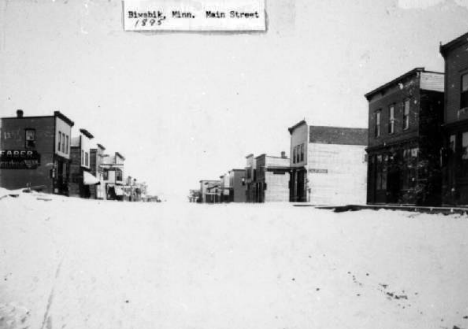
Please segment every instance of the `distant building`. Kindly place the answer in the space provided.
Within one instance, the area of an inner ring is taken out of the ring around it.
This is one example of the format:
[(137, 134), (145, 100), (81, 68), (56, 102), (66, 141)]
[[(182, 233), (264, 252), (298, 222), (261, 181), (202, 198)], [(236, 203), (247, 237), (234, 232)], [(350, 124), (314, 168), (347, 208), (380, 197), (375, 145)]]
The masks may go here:
[(256, 175), (254, 183), (255, 185), (256, 196), (254, 202), (264, 203), (265, 202), (289, 202), (289, 196), (290, 166), (290, 161), (283, 151), (281, 157), (270, 156), (263, 154), (255, 158), (256, 168)]
[(103, 179), (104, 195), (104, 199), (117, 200), (123, 200), (124, 196), (123, 185), (125, 185), (124, 176), (124, 165), (125, 157), (118, 152), (114, 152), (116, 153), (112, 156), (103, 156), (102, 162), (100, 166), (102, 170)]
[(201, 203), (216, 203), (220, 202), (220, 191), (221, 181), (219, 180), (201, 180), (200, 183), (200, 191)]
[(290, 164), (291, 170), (290, 193), (290, 202), (307, 202), (318, 205), (359, 204), (365, 204), (366, 198), (367, 165), (366, 161), (367, 129), (357, 128), (326, 127), (320, 126), (310, 126), (304, 120), (288, 129), (291, 136), (291, 151)]
[(70, 152), (71, 132), (74, 122), (56, 110), (52, 116), (35, 116), (25, 117), (22, 110), (18, 110), (16, 117), (0, 118), (0, 186), (9, 189), (16, 189), (30, 187), (49, 193), (68, 195), (68, 186), (70, 163)]
[(249, 154), (246, 158), (245, 178), (244, 182), (246, 187), (246, 201), (249, 202), (255, 202), (255, 200), (257, 200), (258, 191), (257, 191), (255, 182), (256, 180), (256, 160), (253, 154)]
[(97, 178), (100, 184), (90, 185), (91, 198), (96, 199), (105, 199), (105, 189), (103, 175), (103, 169), (101, 166), (103, 162), (105, 147), (100, 144), (96, 144), (97, 148), (92, 148), (90, 151), (90, 170), (91, 174)]
[(369, 204), (390, 204), (439, 205), (441, 192), (440, 151), (442, 144), (442, 138), (441, 125), (443, 121), (444, 74), (440, 73), (427, 71), (423, 68), (416, 68), (364, 95), (369, 102), (368, 177), (368, 185), (367, 198)]
[(229, 173), (225, 173), (225, 174), (220, 176), (220, 190), (221, 188), (220, 195), (220, 202), (230, 202), (230, 193), (231, 189), (230, 182), (230, 178)]
[(100, 183), (98, 178), (95, 177), (91, 172), (91, 141), (94, 137), (90, 132), (84, 129), (80, 129), (78, 136), (72, 138), (71, 145), (71, 154), (70, 175), (71, 175), (69, 183), (69, 195), (84, 198), (91, 198), (91, 187), (89, 187)]
[(440, 51), (445, 60), (445, 123), (444, 128), (446, 137), (443, 152), (443, 203), (454, 205), (468, 205), (468, 51), (468, 33), (467, 33), (440, 47)]
[(245, 169), (232, 169), (229, 173), (230, 187), (230, 191), (229, 198), (230, 202), (242, 203), (247, 201), (247, 191), (245, 183)]

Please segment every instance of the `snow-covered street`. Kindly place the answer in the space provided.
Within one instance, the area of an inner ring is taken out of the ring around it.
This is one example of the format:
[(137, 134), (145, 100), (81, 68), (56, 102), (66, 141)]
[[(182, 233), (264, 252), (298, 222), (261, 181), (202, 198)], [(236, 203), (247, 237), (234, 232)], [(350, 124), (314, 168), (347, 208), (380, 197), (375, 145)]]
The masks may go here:
[(466, 291), (468, 280), (468, 218), (458, 215), (447, 216), (387, 211), (366, 211), (339, 213), (287, 204), (265, 205), (242, 204), (206, 205), (183, 203), (119, 203), (20, 193), (19, 197), (0, 198), (0, 328), (184, 328), (197, 329), (250, 328), (254, 329), (313, 328), (468, 328), (468, 295)]

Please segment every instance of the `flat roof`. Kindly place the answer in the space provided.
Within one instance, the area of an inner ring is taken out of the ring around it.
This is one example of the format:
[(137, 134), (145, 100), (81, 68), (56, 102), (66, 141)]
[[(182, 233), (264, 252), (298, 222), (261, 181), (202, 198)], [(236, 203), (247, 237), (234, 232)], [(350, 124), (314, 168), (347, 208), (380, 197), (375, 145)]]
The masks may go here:
[(418, 73), (424, 72), (425, 73), (431, 73), (443, 75), (444, 73), (440, 72), (430, 71), (426, 71), (424, 67), (417, 67), (390, 81), (365, 94), (364, 96), (369, 100), (370, 97), (379, 92), (390, 87), (407, 78)]

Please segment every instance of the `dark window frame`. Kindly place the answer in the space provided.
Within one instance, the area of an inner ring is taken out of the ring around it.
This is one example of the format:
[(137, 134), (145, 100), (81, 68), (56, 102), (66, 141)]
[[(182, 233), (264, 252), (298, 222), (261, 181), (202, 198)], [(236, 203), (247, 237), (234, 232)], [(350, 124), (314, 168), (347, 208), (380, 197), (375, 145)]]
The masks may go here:
[[(32, 149), (36, 147), (36, 129), (32, 128), (26, 128), (25, 131), (25, 148), (28, 149)], [(29, 139), (28, 137), (28, 133), (29, 133), (32, 132), (32, 139)]]

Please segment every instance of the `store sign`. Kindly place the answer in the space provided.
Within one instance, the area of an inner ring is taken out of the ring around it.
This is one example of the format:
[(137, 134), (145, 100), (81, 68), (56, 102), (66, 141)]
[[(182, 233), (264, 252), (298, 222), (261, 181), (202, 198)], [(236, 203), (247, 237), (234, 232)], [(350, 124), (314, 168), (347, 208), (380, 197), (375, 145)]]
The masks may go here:
[(234, 1), (212, 0), (159, 0), (149, 1), (125, 0), (123, 8), (124, 31), (266, 31), (265, 0), (238, 0)]
[(40, 164), (40, 155), (37, 151), (29, 150), (0, 150), (0, 169), (36, 169)]
[(328, 174), (328, 170), (326, 169), (309, 169), (309, 173), (325, 174)]

